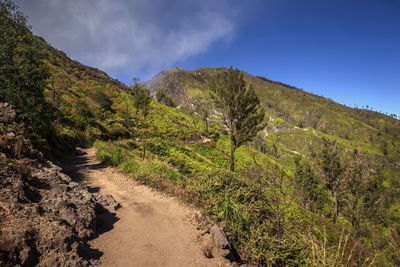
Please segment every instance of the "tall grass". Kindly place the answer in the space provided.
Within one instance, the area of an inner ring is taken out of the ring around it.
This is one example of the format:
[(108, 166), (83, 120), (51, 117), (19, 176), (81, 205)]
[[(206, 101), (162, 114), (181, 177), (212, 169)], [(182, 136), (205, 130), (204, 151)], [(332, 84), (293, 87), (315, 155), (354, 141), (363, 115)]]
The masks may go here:
[(308, 264), (311, 266), (322, 266), (326, 267), (335, 266), (373, 266), (378, 255), (376, 254), (372, 257), (366, 255), (364, 246), (362, 240), (353, 240), (351, 236), (350, 227), (346, 230), (346, 223), (343, 223), (342, 229), (339, 241), (336, 245), (328, 245), (328, 240), (325, 225), (322, 231), (322, 239), (318, 239), (310, 230), (307, 235), (303, 235), (304, 243), (308, 243), (311, 249), (311, 256), (308, 260)]

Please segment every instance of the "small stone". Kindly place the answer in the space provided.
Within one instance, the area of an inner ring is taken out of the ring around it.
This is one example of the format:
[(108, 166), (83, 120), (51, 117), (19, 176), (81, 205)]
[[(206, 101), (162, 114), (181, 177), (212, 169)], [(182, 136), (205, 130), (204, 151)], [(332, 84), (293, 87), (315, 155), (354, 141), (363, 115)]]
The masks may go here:
[(75, 149), (75, 154), (79, 156), (86, 155), (87, 153), (83, 148), (77, 147)]
[(230, 248), (230, 244), (225, 234), (221, 228), (215, 225), (212, 227), (211, 228), (211, 233), (214, 241), (217, 247), (221, 249), (228, 249)]

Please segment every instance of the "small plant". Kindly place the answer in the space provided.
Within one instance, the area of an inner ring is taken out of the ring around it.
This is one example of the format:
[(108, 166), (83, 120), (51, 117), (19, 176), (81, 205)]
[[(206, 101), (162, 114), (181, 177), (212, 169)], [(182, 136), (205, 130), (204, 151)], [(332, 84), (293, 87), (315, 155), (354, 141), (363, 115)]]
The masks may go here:
[(240, 228), (246, 225), (246, 221), (244, 216), (242, 212), (240, 210), (237, 205), (227, 193), (228, 192), (225, 192), (224, 197), (224, 199), (222, 207), (222, 212), (225, 222), (228, 224), (238, 225)]

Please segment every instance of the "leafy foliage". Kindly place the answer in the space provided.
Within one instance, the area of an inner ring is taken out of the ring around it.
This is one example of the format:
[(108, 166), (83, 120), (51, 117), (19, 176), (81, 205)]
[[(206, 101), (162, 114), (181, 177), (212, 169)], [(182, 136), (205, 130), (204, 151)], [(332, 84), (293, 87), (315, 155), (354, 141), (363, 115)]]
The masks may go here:
[(230, 69), (218, 74), (210, 83), (210, 95), (217, 107), (223, 115), (223, 122), (229, 130), (231, 139), (231, 171), (234, 172), (234, 157), (235, 149), (252, 139), (263, 127), (262, 122), (264, 118), (264, 112), (259, 106), (259, 99), (251, 85), (247, 87), (240, 70), (231, 68)]
[(51, 113), (50, 107), (46, 104), (44, 96), (44, 90), (47, 84), (48, 71), (43, 62), (46, 54), (35, 37), (31, 33), (27, 25), (26, 19), (13, 2), (7, 0), (0, 2), (0, 34), (1, 38), (0, 49), (0, 101), (12, 103), (17, 109), (17, 119), (25, 124), (25, 130), (27, 134), (36, 139), (45, 136)]
[(302, 206), (309, 210), (313, 212), (320, 213), (322, 211), (327, 198), (326, 192), (324, 191), (320, 181), (311, 165), (307, 161), (303, 160), (299, 157), (296, 157), (295, 164), (296, 162), (296, 170), (295, 175), (296, 187), (300, 198), (300, 202)]
[(344, 169), (342, 165), (340, 151), (337, 143), (326, 138), (323, 141), (323, 146), (321, 154), (321, 167), (325, 176), (327, 189), (331, 191), (335, 206), (333, 221), (335, 224), (339, 212), (339, 208), (341, 195), (340, 195), (343, 184), (343, 176), (342, 176)]
[(148, 89), (142, 87), (138, 84), (134, 84), (133, 86), (130, 86), (130, 93), (133, 95), (134, 99), (134, 105), (136, 109), (136, 114), (138, 114), (139, 110), (140, 110), (145, 118), (148, 114), (149, 109), (151, 101), (151, 97), (150, 92)]
[(356, 148), (351, 155), (347, 165), (345, 169), (344, 184), (344, 189), (348, 194), (344, 197), (344, 201), (346, 204), (346, 214), (350, 221), (354, 229), (359, 233), (361, 226), (361, 204), (363, 197), (366, 193), (366, 189), (370, 179), (369, 167), (361, 157), (360, 153)]

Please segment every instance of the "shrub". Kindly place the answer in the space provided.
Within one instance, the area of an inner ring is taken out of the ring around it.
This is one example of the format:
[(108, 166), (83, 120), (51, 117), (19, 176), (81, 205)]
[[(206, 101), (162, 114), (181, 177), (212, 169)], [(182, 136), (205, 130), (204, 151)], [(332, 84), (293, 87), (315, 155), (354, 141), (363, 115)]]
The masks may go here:
[(157, 91), (155, 97), (158, 102), (170, 107), (175, 107), (175, 104), (173, 100), (170, 96), (165, 93), (165, 90), (161, 90), (161, 89)]

